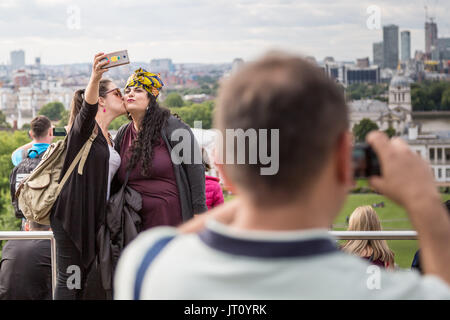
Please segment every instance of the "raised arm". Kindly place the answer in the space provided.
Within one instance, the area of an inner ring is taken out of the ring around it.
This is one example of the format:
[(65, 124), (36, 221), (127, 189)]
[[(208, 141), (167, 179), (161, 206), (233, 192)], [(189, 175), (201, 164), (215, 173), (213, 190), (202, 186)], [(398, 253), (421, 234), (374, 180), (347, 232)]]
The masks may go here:
[(428, 164), (418, 155), (411, 151), (406, 142), (399, 138), (388, 139), (386, 135), (380, 132), (373, 132), (367, 136), (367, 142), (371, 145), (379, 157), (382, 173), (382, 177), (372, 177), (369, 182), (375, 189), (388, 197), (406, 209), (413, 225), (418, 233), (421, 250), (421, 261), (423, 265), (424, 274), (432, 274), (438, 276), (450, 285), (450, 219), (446, 209), (443, 205)]

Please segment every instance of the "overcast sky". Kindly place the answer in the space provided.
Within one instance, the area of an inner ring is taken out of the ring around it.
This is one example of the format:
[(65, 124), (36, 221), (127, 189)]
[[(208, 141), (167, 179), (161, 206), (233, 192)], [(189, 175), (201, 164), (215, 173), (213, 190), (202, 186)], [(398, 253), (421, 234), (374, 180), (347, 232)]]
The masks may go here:
[(94, 53), (101, 51), (109, 52), (128, 48), (131, 60), (148, 62), (155, 58), (171, 58), (174, 63), (197, 62), (211, 63), (230, 62), (237, 56), (249, 61), (269, 49), (282, 49), (314, 56), (319, 60), (329, 56), (348, 61), (367, 56), (372, 60), (372, 42), (382, 41), (382, 29), (367, 28), (367, 21), (371, 16), (366, 9), (373, 4), (381, 9), (381, 25), (393, 23), (399, 25), (400, 31), (411, 30), (412, 55), (416, 49), (424, 50), (424, 26), (425, 14), (424, 5), (428, 6), (430, 14), (437, 19), (439, 37), (450, 37), (450, 0), (402, 0), (380, 1), (352, 0), (154, 0), (111, 0), (105, 1), (83, 0), (0, 0), (0, 64), (9, 63), (11, 50), (24, 49), (27, 64), (33, 63), (35, 57), (40, 56), (43, 64), (54, 64), (90, 62)]

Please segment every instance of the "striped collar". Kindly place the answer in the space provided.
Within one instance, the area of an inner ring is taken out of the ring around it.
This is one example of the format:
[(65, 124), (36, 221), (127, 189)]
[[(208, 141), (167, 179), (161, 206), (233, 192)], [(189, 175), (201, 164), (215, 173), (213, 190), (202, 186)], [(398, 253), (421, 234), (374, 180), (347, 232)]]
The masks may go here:
[(307, 257), (335, 252), (338, 251), (335, 242), (325, 229), (316, 229), (297, 231), (265, 231), (241, 230), (227, 226), (211, 218), (206, 222), (206, 229), (198, 234), (201, 241), (208, 246), (212, 248), (229, 254), (252, 257), (267, 258), (284, 258)]

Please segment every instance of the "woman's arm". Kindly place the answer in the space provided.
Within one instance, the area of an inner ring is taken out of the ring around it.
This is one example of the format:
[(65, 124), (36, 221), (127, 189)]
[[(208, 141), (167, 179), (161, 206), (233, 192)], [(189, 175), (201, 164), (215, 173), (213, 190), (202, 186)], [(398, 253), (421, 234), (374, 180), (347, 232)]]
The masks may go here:
[(92, 70), (91, 77), (87, 87), (84, 94), (84, 98), (83, 105), (79, 113), (75, 118), (72, 130), (84, 140), (85, 140), (90, 136), (95, 125), (95, 115), (97, 114), (98, 106), (99, 88), (99, 84), (102, 78), (103, 73), (107, 72), (107, 69), (102, 69), (100, 68), (108, 63), (107, 61), (100, 62), (107, 56), (102, 53), (95, 54)]
[(103, 53), (99, 53), (95, 55), (91, 76), (90, 80), (85, 92), (85, 100), (88, 104), (92, 105), (97, 104), (99, 95), (99, 84), (103, 74), (109, 70), (101, 68), (110, 62), (106, 61), (100, 61), (106, 58), (106, 55)]

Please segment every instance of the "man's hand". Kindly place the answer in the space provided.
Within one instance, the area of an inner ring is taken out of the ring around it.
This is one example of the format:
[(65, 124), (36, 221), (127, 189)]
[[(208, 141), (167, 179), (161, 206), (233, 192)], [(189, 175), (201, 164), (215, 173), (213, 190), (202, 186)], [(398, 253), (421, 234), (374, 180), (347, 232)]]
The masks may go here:
[(440, 197), (436, 187), (430, 167), (422, 158), (411, 150), (406, 142), (400, 138), (393, 138), (390, 140), (385, 133), (378, 132), (371, 132), (367, 137), (367, 141), (372, 147), (379, 158), (382, 176), (375, 176), (370, 178), (369, 183), (373, 187), (379, 192), (385, 195), (407, 209), (411, 207), (417, 206), (417, 202), (426, 199), (431, 199), (441, 202)]
[(204, 229), (206, 221), (211, 217), (220, 222), (227, 224), (233, 220), (235, 216), (239, 204), (239, 200), (240, 199), (236, 198), (232, 200), (211, 210), (200, 215), (195, 215), (193, 219), (181, 225), (178, 229), (181, 233), (195, 233), (200, 231)]
[(437, 275), (450, 285), (450, 219), (447, 211), (442, 204), (441, 198), (437, 190), (429, 165), (419, 156), (411, 151), (406, 143), (399, 138), (389, 139), (384, 133), (378, 132), (368, 134), (367, 141), (373, 148), (379, 157), (382, 177), (372, 177), (369, 182), (378, 191), (405, 207), (414, 227), (418, 232), (421, 251), (421, 258), (424, 268), (424, 273)]

